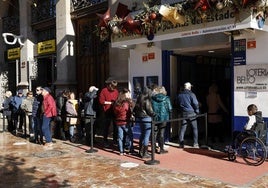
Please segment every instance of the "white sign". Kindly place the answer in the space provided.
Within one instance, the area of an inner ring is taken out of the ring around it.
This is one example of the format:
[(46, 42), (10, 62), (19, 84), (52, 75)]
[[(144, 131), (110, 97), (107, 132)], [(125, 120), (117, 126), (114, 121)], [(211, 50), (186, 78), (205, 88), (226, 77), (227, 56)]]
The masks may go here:
[(256, 65), (246, 65), (234, 66), (234, 90), (237, 91), (268, 91), (268, 64), (258, 64)]

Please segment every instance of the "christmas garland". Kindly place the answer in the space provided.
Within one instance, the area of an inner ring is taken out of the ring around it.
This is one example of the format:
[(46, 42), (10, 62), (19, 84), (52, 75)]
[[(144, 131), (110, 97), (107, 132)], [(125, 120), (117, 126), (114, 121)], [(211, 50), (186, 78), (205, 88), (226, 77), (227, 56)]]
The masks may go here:
[(164, 31), (168, 29), (172, 29), (191, 22), (195, 18), (199, 18), (204, 24), (210, 16), (225, 9), (232, 9), (235, 14), (235, 23), (240, 21), (239, 14), (242, 9), (249, 10), (258, 22), (258, 26), (262, 29), (267, 14), (268, 0), (186, 0), (182, 2), (172, 5), (156, 5), (151, 7), (147, 4), (143, 2), (144, 8), (138, 12), (133, 17), (130, 13), (127, 6), (119, 3), (115, 16), (111, 17), (109, 8), (104, 14), (97, 14), (99, 17), (99, 23), (96, 27), (96, 33), (100, 38), (101, 41), (109, 41), (111, 37), (140, 36), (146, 36), (149, 41), (153, 40), (156, 33), (160, 30)]

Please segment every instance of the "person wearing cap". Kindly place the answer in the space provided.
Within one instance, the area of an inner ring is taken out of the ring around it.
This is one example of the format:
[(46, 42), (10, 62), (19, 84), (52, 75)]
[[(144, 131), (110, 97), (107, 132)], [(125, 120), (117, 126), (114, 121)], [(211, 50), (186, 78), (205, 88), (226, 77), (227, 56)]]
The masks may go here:
[(93, 86), (91, 86), (90, 88), (89, 86), (89, 91), (85, 93), (84, 98), (84, 108), (85, 122), (86, 140), (86, 144), (89, 145), (91, 144), (91, 139), (90, 141), (91, 135), (91, 125), (90, 116), (91, 116), (95, 117), (93, 119), (93, 139), (95, 135), (95, 132), (96, 126), (94, 126), (96, 115), (96, 105), (97, 101), (94, 99), (97, 99), (97, 93), (99, 89), (97, 87)]
[(111, 123), (113, 126), (113, 139), (114, 143), (117, 143), (117, 127), (113, 121), (113, 113), (112, 106), (118, 97), (119, 93), (117, 89), (116, 90), (117, 84), (118, 83), (114, 80), (110, 81), (106, 81), (107, 86), (101, 90), (99, 97), (99, 102), (102, 107), (104, 114), (104, 124), (103, 126), (104, 130), (103, 134), (104, 142), (105, 146), (108, 146), (108, 138), (109, 130)]
[(51, 132), (50, 123), (53, 117), (57, 116), (57, 112), (56, 105), (54, 98), (50, 95), (51, 91), (48, 87), (44, 87), (43, 89), (42, 87), (43, 103), (43, 113), (42, 130), (43, 134), (46, 140), (45, 146), (52, 146), (52, 139)]
[(180, 128), (179, 141), (180, 147), (183, 148), (184, 146), (184, 137), (188, 123), (189, 124), (192, 126), (193, 132), (193, 136), (194, 142), (193, 146), (196, 148), (198, 148), (199, 147), (198, 142), (198, 129), (197, 124), (196, 115), (199, 114), (199, 103), (197, 99), (195, 94), (191, 91), (191, 89), (193, 86), (190, 82), (186, 82), (184, 85), (184, 90), (179, 93), (177, 99), (178, 97), (178, 102), (181, 114), (184, 119), (182, 121), (181, 130)]

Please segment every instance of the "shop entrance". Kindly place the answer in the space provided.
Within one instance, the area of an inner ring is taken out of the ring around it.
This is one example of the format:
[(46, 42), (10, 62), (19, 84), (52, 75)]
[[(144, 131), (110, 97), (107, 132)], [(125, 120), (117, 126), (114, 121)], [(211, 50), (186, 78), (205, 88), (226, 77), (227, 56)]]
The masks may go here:
[[(179, 108), (176, 105), (176, 97), (182, 88), (185, 82), (191, 82), (194, 86), (192, 89), (196, 95), (200, 104), (200, 109), (201, 113), (206, 113), (207, 111), (206, 97), (208, 93), (209, 86), (213, 83), (217, 84), (221, 98), (223, 102), (227, 108), (230, 113), (231, 111), (231, 70), (230, 65), (231, 63), (230, 56), (226, 55), (222, 57), (211, 56), (193, 55), (179, 55), (175, 54), (171, 59), (170, 69), (171, 71), (171, 85), (171, 93), (175, 108)], [(232, 128), (231, 119), (230, 115), (224, 114), (223, 116), (224, 132), (222, 132), (223, 136), (229, 140), (231, 137)], [(171, 125), (171, 140), (177, 141), (178, 137), (179, 125)], [(200, 139), (205, 137), (205, 122), (201, 120), (199, 122), (199, 135)], [(190, 126), (185, 136), (192, 139), (192, 132)]]
[(30, 87), (32, 87), (28, 89), (34, 90), (37, 86), (50, 87), (53, 89), (53, 84), (56, 78), (56, 66), (55, 68), (56, 56), (54, 55), (50, 55), (52, 56), (41, 57), (37, 57), (37, 76), (33, 79), (31, 81)]

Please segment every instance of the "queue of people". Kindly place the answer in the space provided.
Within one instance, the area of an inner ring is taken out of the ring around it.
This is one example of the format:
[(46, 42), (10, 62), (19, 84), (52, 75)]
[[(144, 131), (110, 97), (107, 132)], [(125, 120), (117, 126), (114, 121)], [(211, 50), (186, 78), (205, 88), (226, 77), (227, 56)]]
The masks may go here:
[[(3, 103), (3, 114), (7, 117), (8, 123), (8, 131), (9, 131), (15, 134), (21, 133), (25, 137), (30, 136), (30, 141), (41, 144), (47, 147), (52, 146), (52, 138), (50, 124), (53, 118), (57, 116), (56, 107), (54, 99), (51, 95), (51, 90), (47, 87), (42, 87), (36, 87), (36, 95), (34, 98), (32, 90), (27, 92), (25, 97), (22, 90), (18, 90), (16, 95), (14, 97), (10, 91), (6, 91), (6, 97)], [(28, 127), (27, 125), (26, 116), (28, 119)]]
[[(56, 138), (73, 142), (83, 141), (87, 145), (92, 146), (97, 132), (102, 134), (103, 140), (103, 147), (109, 147), (116, 145), (121, 156), (127, 153), (134, 154), (138, 153), (141, 158), (150, 158), (149, 149), (152, 132), (153, 130), (155, 143), (156, 153), (161, 154), (165, 154), (169, 152), (164, 148), (165, 140), (165, 134), (167, 127), (167, 121), (172, 118), (173, 107), (170, 99), (164, 86), (160, 86), (154, 85), (150, 88), (146, 87), (137, 89), (135, 87), (135, 99), (132, 98), (129, 89), (125, 88), (118, 90), (117, 87), (118, 83), (114, 80), (106, 82), (106, 86), (100, 90), (94, 86), (90, 86), (88, 91), (84, 94), (80, 92), (77, 99), (74, 92), (65, 89), (54, 98), (51, 94), (51, 90), (47, 87), (38, 86), (35, 91), (36, 95), (34, 97), (32, 91), (28, 91), (25, 97), (20, 89), (14, 97), (10, 91), (6, 91), (5, 100), (3, 103), (3, 114), (8, 119), (8, 131), (20, 130), (24, 122), (25, 136), (28, 132), (31, 141), (35, 143), (42, 144), (49, 147), (53, 145), (52, 136)], [(179, 134), (179, 147), (183, 148), (185, 144), (184, 136), (188, 125), (192, 125), (193, 135), (193, 147), (198, 148), (198, 129), (196, 116), (200, 113), (200, 104), (196, 96), (191, 90), (193, 86), (190, 82), (186, 82), (182, 91), (178, 94), (177, 99), (179, 109), (183, 118)], [(133, 137), (133, 126), (139, 126), (140, 130), (139, 144), (137, 152), (135, 151)], [(217, 95), (215, 100), (219, 101), (218, 106), (227, 111)], [(211, 93), (213, 89), (212, 88), (207, 100), (208, 104), (214, 100)], [(54, 121), (56, 125), (53, 132), (51, 132), (51, 122)], [(26, 127), (24, 118), (28, 117), (29, 125)], [(152, 121), (158, 122), (152, 131)], [(109, 143), (109, 136), (113, 137), (113, 143)], [(211, 105), (208, 105), (211, 112)]]

